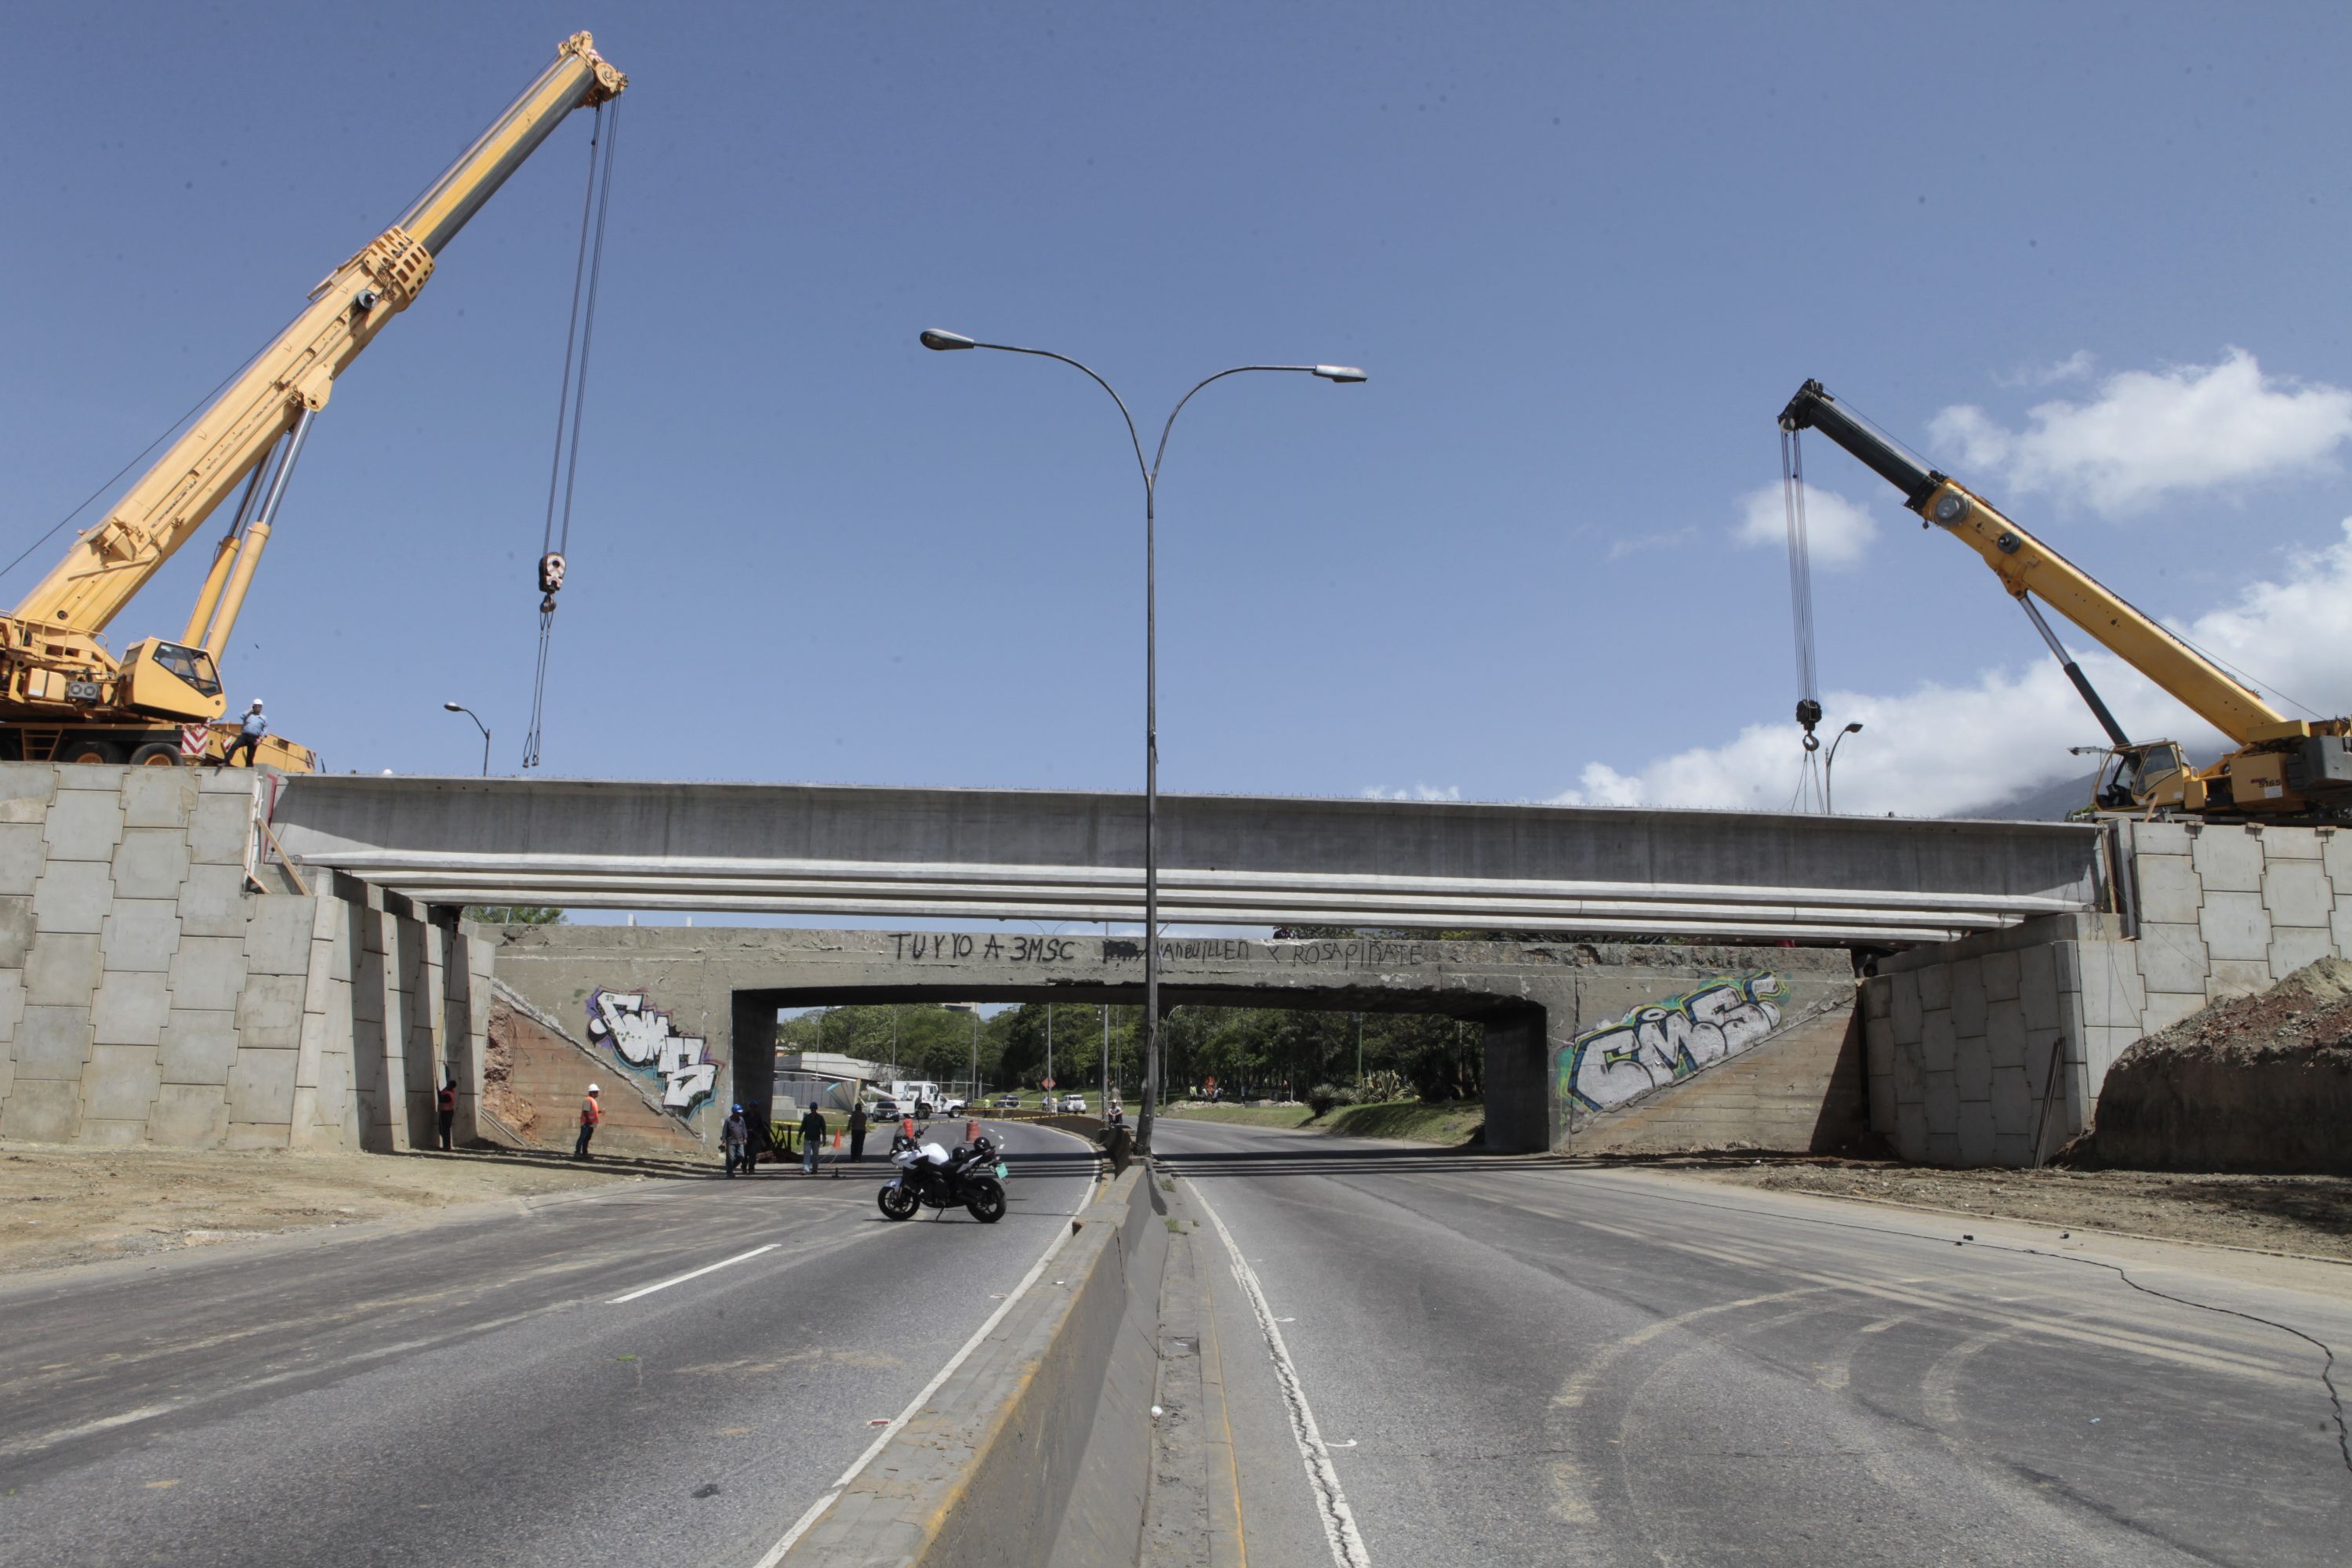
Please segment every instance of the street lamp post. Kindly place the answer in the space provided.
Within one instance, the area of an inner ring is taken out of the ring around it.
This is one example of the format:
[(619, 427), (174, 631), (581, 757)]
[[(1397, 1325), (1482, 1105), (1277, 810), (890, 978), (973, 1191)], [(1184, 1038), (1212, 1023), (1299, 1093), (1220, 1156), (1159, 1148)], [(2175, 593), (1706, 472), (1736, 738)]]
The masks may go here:
[(1123, 399), (1104, 377), (1074, 358), (1048, 350), (982, 342), (960, 333), (928, 328), (919, 335), (924, 347), (940, 352), (988, 349), (1055, 360), (1083, 373), (1113, 398), (1126, 424), (1143, 482), (1146, 504), (1146, 764), (1144, 871), (1145, 980), (1143, 1079), (1135, 1134), (1136, 1152), (1148, 1154), (1150, 1151), (1160, 1056), (1158, 907), (1156, 675), (1156, 483), (1174, 421), (1193, 395), (1213, 382), (1246, 372), (1303, 373), (1340, 384), (1364, 383), (1369, 377), (1358, 367), (1329, 364), (1251, 364), (1230, 367), (1202, 379), (1180, 398), (1169, 416), (1152, 459), (1146, 462), (1135, 422)]
[(1833, 795), (1832, 788), (1833, 765), (1838, 748), (1846, 736), (1859, 732), (1864, 728), (1861, 721), (1853, 721), (1846, 724), (1831, 744), (1823, 767), (1823, 802), (1825, 814), (1833, 814)]
[(487, 777), (490, 760), (491, 733), (488, 726), (469, 709), (455, 701), (445, 701), (445, 710), (464, 714), (474, 721), (481, 731), (484, 742), (482, 776)]

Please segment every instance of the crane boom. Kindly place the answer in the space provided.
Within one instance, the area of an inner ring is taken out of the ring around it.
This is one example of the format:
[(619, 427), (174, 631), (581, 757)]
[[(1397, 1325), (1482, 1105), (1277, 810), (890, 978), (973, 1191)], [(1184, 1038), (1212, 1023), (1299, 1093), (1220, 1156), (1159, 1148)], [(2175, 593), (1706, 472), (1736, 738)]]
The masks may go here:
[[(96, 636), (292, 429), (300, 414), (325, 406), (333, 381), (421, 289), (446, 243), (573, 108), (603, 102), (623, 91), (627, 79), (597, 54), (584, 31), (565, 41), (553, 62), (398, 221), (319, 283), (307, 306), (21, 601), (13, 615), (47, 629)], [(206, 586), (218, 598), (221, 560)]]
[(1780, 422), (1786, 430), (1817, 429), (1904, 492), (1906, 505), (1977, 551), (2013, 596), (2040, 598), (2238, 744), (2245, 745), (2262, 730), (2284, 723), (2284, 717), (2250, 689), (1974, 493), (1941, 473), (1927, 469), (1840, 408), (1818, 381), (1808, 381), (1783, 410)]
[[(155, 764), (222, 758), (227, 747), (214, 721), (225, 707), (218, 667), (258, 564), (296, 458), (335, 380), (424, 287), (446, 243), (573, 110), (614, 99), (628, 83), (583, 31), (563, 41), (555, 58), (398, 220), (319, 283), (296, 318), (246, 366), (0, 623), (0, 758)], [(240, 485), (244, 495), (214, 555), (181, 641), (148, 637), (115, 657), (100, 635), (138, 593)], [(300, 772), (317, 767), (315, 753), (271, 734), (250, 759)]]

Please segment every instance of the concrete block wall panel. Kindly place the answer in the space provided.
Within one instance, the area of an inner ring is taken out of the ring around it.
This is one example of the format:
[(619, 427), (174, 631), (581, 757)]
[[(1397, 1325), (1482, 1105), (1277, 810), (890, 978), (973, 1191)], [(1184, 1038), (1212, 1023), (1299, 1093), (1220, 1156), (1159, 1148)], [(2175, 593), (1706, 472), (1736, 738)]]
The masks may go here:
[(13, 820), (0, 821), (0, 894), (30, 895), (46, 858), (40, 823)]
[(2267, 963), (2271, 939), (2271, 921), (2259, 890), (2226, 890), (2207, 888), (2200, 914), (2200, 931), (2213, 959)]
[[(323, 898), (248, 892), (242, 870), (255, 838), (262, 781), (248, 773), (0, 763), (0, 1136), (42, 1141), (247, 1147), (356, 1146), (359, 1138), (349, 897), (367, 890), (346, 879)], [(437, 1002), (413, 1008), (392, 975), (396, 1003), (430, 1035), (443, 1015)], [(418, 962), (409, 981), (436, 988), (445, 982), (440, 964)], [(387, 998), (379, 988), (372, 1006), (380, 1018)]]
[(126, 826), (112, 859), (112, 877), (117, 898), (174, 900), (193, 861), (184, 827)]
[(173, 900), (126, 897), (118, 892), (102, 923), (100, 949), (105, 968), (110, 972), (167, 972), (182, 936), (176, 905)]
[(79, 861), (112, 863), (124, 827), (119, 790), (62, 789), (49, 805), (43, 826), (46, 857), (48, 862)]
[(2259, 831), (2250, 832), (2236, 826), (2209, 826), (2191, 831), (2190, 853), (2200, 882), (2207, 894), (2222, 891), (2260, 892), (2264, 865), (2264, 846)]
[(191, 814), (189, 838), (192, 859), (197, 865), (244, 867), (254, 834), (254, 805), (249, 790), (215, 790), (208, 780)]

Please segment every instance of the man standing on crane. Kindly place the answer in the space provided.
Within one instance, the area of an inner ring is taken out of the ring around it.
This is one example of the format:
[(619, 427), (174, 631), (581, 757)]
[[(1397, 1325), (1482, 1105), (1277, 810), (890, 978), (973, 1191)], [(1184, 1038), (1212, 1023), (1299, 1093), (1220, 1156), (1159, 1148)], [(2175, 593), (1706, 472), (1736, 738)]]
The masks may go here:
[(247, 766), (254, 766), (258, 742), (268, 731), (268, 724), (263, 711), (263, 700), (257, 698), (252, 702), (240, 725), (239, 734), (215, 766), (233, 765), (240, 749), (245, 752)]

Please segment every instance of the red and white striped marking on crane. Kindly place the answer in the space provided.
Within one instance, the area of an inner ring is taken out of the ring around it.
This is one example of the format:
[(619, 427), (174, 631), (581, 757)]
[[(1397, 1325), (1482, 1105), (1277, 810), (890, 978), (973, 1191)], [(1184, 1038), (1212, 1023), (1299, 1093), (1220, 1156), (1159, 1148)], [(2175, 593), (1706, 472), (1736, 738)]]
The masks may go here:
[(184, 724), (180, 729), (180, 752), (184, 758), (201, 756), (206, 748), (210, 727), (205, 723)]

